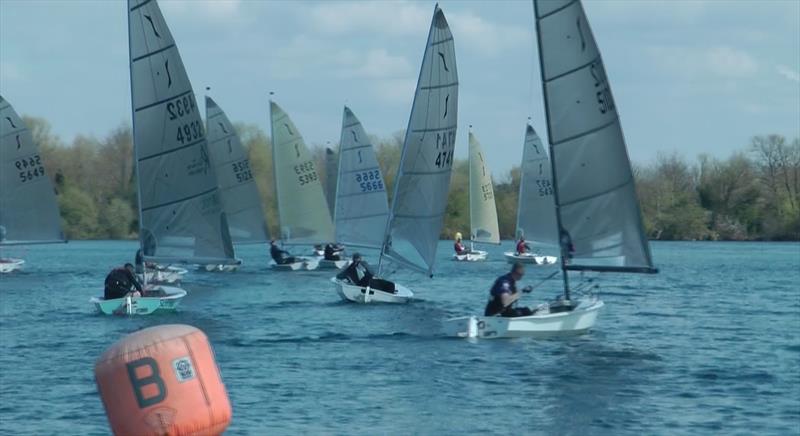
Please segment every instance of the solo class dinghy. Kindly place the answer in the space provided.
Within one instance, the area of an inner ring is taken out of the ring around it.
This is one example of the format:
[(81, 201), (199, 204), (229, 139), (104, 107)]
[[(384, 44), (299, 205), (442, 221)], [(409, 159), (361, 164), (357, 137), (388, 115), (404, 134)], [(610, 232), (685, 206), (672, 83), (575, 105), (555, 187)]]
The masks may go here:
[(496, 205), (491, 174), (487, 167), (481, 145), (471, 130), (468, 135), (469, 149), (469, 171), (470, 231), (470, 248), (466, 254), (454, 254), (453, 259), (459, 261), (485, 261), (489, 253), (481, 250), (475, 250), (473, 246), (475, 242), (499, 245), (500, 241)]
[[(558, 245), (557, 230), (551, 173), (551, 164), (544, 146), (532, 126), (528, 124), (526, 128), (521, 169), (521, 176), (518, 201), (517, 220), (517, 237), (523, 237), (539, 246), (543, 244), (554, 247)], [(504, 252), (505, 259), (510, 263), (518, 262), (534, 265), (554, 265), (557, 261), (557, 257), (543, 255), (533, 252), (520, 253), (515, 251)]]
[[(329, 242), (333, 240), (334, 233), (332, 221), (320, 179), (314, 162), (299, 131), (286, 113), (274, 101), (270, 101), (270, 106), (273, 160), (280, 231), (280, 239), (284, 245), (295, 246), (299, 245), (313, 246), (322, 242)], [(297, 261), (290, 264), (271, 264), (272, 268), (289, 271), (307, 269), (316, 269), (319, 265), (318, 259), (297, 258)]]
[(576, 271), (635, 273), (656, 273), (643, 227), (634, 185), (634, 180), (619, 120), (601, 57), (579, 0), (565, 1), (534, 0), (539, 50), (539, 58), (549, 138), (558, 239), (561, 250), (561, 268), (564, 292), (563, 297), (537, 308), (532, 315), (520, 317), (463, 317), (446, 321), (444, 327), (446, 333), (463, 337), (497, 338), (527, 336), (534, 337), (582, 333), (594, 327), (599, 312), (605, 304), (596, 296), (588, 295), (574, 299), (570, 289), (569, 272)]
[[(349, 108), (344, 107), (340, 146), (334, 217), (336, 236), (336, 240), (350, 247), (366, 248), (380, 250), (384, 236), (389, 211), (386, 188), (374, 149), (366, 132), (359, 120)], [(345, 288), (351, 285), (334, 278), (336, 289), (344, 299)], [(360, 292), (361, 287), (353, 286), (351, 293)], [(340, 267), (345, 266), (347, 261), (342, 260)]]
[[(431, 275), (446, 207), (456, 138), (458, 98), (458, 79), (453, 38), (443, 12), (437, 5), (434, 11), (413, 103), (394, 188), (392, 207), (381, 243), (381, 250), (377, 275), (381, 277), (384, 261), (389, 260), (402, 267)], [(414, 295), (408, 288), (395, 283), (393, 292), (382, 287), (346, 285), (335, 279), (340, 295), (346, 300), (361, 303), (375, 302), (402, 303), (409, 301)]]
[[(226, 214), (229, 232), (233, 244), (266, 244), (270, 239), (257, 186), (251, 170), (249, 156), (232, 124), (223, 110), (211, 97), (206, 96), (206, 119), (210, 162), (214, 165), (223, 206)], [(207, 264), (201, 266), (204, 270), (225, 272), (237, 270), (238, 264)]]
[[(128, 0), (129, 46), (134, 145), (138, 185), (140, 245), (145, 261), (168, 264), (236, 264), (225, 211), (221, 202), (215, 170), (209, 159), (208, 145), (193, 91), (177, 48), (156, 0)], [(106, 314), (122, 313), (135, 315), (148, 314), (161, 310), (174, 310), (179, 301), (186, 293), (182, 289), (165, 286), (154, 286), (145, 284), (144, 296), (138, 298), (92, 299), (98, 310)]]
[[(0, 96), (0, 247), (41, 244), (62, 243), (66, 242), (60, 226), (60, 216), (56, 197), (51, 180), (47, 175), (37, 146), (33, 141), (31, 132), (7, 100)], [(4, 258), (0, 255), (0, 273), (8, 273), (21, 268), (25, 261), (17, 258)]]

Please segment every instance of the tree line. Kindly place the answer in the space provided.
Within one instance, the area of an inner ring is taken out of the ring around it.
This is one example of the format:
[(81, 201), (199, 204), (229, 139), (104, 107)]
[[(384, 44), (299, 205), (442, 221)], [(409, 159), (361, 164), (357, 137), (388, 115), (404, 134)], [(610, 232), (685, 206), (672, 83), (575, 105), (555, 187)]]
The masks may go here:
[[(660, 155), (648, 165), (634, 165), (634, 174), (646, 232), (651, 239), (674, 240), (800, 240), (800, 138), (789, 141), (781, 135), (754, 136), (750, 144), (724, 159), (701, 154), (693, 162), (678, 154)], [(138, 223), (136, 186), (131, 129), (124, 124), (100, 139), (79, 134), (69, 145), (52, 133), (48, 122), (41, 118), (23, 117), (40, 148), (40, 153), (57, 192), (64, 232), (69, 239), (128, 239), (137, 237)], [(249, 155), (271, 233), (279, 235), (273, 177), (270, 137), (257, 125), (237, 124), (236, 128)], [(456, 232), (469, 233), (468, 161), (458, 158), (454, 163), (442, 238), (452, 238)], [(505, 174), (495, 175), (494, 183), (501, 237), (507, 239), (514, 238), (520, 174), (519, 167), (514, 167)], [(403, 131), (386, 138), (372, 137), (390, 199), (400, 157)], [(312, 147), (320, 179), (326, 181), (325, 148)]]

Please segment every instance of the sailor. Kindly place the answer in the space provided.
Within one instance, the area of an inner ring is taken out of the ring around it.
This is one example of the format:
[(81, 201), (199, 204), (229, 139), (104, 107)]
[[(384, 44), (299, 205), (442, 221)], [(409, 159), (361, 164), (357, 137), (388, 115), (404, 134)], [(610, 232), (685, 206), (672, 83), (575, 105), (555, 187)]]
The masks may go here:
[(461, 233), (456, 233), (456, 239), (454, 244), (454, 248), (456, 255), (463, 255), (468, 254), (471, 252), (463, 245), (462, 240)]
[(342, 260), (340, 255), (341, 251), (341, 247), (330, 243), (325, 245), (324, 252), (324, 260), (337, 261)]
[(520, 236), (520, 237), (516, 245), (516, 254), (518, 255), (522, 255), (526, 253), (526, 251), (530, 249), (530, 247), (526, 242), (523, 236)]
[(352, 257), (352, 262), (337, 274), (337, 279), (341, 280), (345, 280), (355, 285), (362, 286), (369, 286), (374, 276), (374, 274), (366, 261), (364, 261), (359, 253), (354, 253)]
[(270, 245), (270, 253), (272, 258), (276, 264), (280, 265), (291, 264), (297, 262), (298, 260), (288, 252), (279, 248), (275, 240), (271, 240)]
[(520, 298), (522, 293), (528, 293), (533, 290), (530, 286), (523, 288), (521, 293), (517, 289), (516, 282), (522, 279), (524, 275), (524, 267), (522, 263), (517, 262), (513, 264), (510, 272), (497, 278), (490, 291), (490, 297), (485, 309), (484, 316), (495, 316), (512, 317), (527, 316), (533, 313), (528, 307), (517, 308), (513, 307), (514, 303)]
[(144, 274), (145, 270), (145, 265), (143, 253), (141, 249), (138, 249), (135, 256), (135, 273), (138, 274)]
[(105, 285), (104, 298), (107, 300), (122, 298), (127, 296), (136, 297), (140, 297), (143, 290), (141, 285), (134, 274), (134, 265), (127, 263), (121, 268), (115, 268), (108, 274), (105, 280)]

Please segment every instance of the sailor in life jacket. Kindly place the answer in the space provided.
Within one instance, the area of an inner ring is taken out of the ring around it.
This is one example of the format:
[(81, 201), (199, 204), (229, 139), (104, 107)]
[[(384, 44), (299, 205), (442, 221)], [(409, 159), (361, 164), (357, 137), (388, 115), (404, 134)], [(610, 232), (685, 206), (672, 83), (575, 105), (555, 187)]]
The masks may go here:
[(460, 232), (456, 233), (455, 237), (454, 250), (456, 255), (463, 255), (468, 254), (471, 252), (463, 245), (462, 240), (462, 236)]
[(524, 287), (521, 292), (517, 290), (516, 284), (524, 275), (524, 265), (516, 261), (512, 266), (511, 271), (507, 274), (501, 276), (496, 279), (490, 291), (490, 297), (485, 309), (484, 316), (492, 316), (515, 317), (532, 315), (533, 313), (528, 307), (517, 308), (513, 307), (522, 294), (532, 292), (532, 287)]
[(526, 242), (523, 236), (520, 236), (519, 240), (517, 243), (516, 247), (516, 251), (517, 255), (521, 255), (526, 253), (530, 248), (530, 247)]

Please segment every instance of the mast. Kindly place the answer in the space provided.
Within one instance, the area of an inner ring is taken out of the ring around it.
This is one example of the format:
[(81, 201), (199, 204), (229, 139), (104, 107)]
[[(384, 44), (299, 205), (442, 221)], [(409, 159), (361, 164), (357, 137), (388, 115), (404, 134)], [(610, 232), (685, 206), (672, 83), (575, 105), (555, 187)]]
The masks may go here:
[[(137, 207), (139, 231), (139, 243), (144, 257), (144, 243), (143, 239), (144, 235), (143, 228), (143, 212), (141, 188), (139, 181), (140, 176), (138, 155), (137, 150), (137, 141), (135, 140), (136, 124), (134, 93), (134, 83), (133, 62), (129, 62), (129, 85), (131, 98), (132, 138), (134, 167), (137, 181), (136, 185), (137, 191)], [(132, 46), (131, 23), (131, 2), (129, 1), (126, 7), (127, 22), (129, 35), (128, 39), (129, 59), (132, 59)], [(146, 278), (146, 261), (143, 274)]]
[[(568, 302), (570, 298), (569, 278), (567, 268), (567, 261), (569, 253), (568, 247), (565, 247), (565, 242), (562, 237), (564, 231), (562, 227), (561, 219), (557, 177), (555, 159), (554, 160), (552, 133), (548, 125), (548, 145), (550, 156), (550, 161), (556, 217), (558, 236), (558, 241), (560, 249), (560, 263), (564, 292), (564, 297)], [(545, 89), (545, 75), (543, 66), (541, 30), (538, 17), (538, 3), (534, 0), (534, 18), (536, 30), (538, 53), (540, 68), (540, 76), (543, 90), (543, 94), (546, 116), (549, 116), (549, 106), (548, 95)]]

